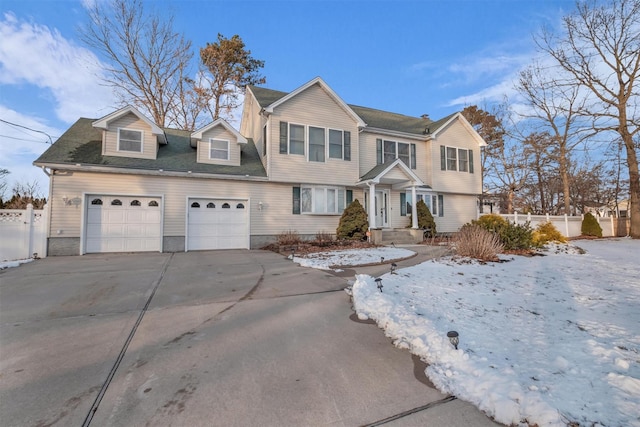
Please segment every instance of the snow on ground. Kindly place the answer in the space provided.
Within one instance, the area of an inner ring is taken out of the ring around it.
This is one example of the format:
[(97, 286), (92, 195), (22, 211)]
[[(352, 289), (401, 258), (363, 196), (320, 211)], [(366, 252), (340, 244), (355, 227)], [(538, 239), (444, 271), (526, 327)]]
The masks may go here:
[(387, 247), (379, 247), (375, 248), (366, 248), (354, 250), (347, 250), (320, 252), (308, 254), (302, 257), (295, 256), (294, 261), (304, 267), (308, 267), (326, 270), (342, 266), (359, 266), (371, 264), (380, 263), (383, 257), (386, 263), (395, 260), (404, 259), (415, 255), (415, 252), (406, 249)]
[(23, 263), (27, 263), (33, 261), (32, 257), (31, 259), (27, 259), (10, 261), (4, 261), (0, 262), (0, 270), (6, 269), (7, 268), (16, 267)]
[[(440, 390), (471, 402), (501, 423), (518, 425), (561, 426), (576, 421), (582, 426), (640, 426), (640, 240), (614, 239), (573, 242), (586, 250), (586, 254), (553, 248), (545, 256), (527, 257), (505, 257), (506, 262), (483, 264), (469, 259), (449, 257), (431, 261), (382, 276), (383, 292), (379, 291), (372, 276), (358, 275), (352, 289), (355, 309), (361, 319), (373, 318), (396, 345), (422, 357), (429, 365), (426, 374)], [(459, 349), (455, 350), (445, 334), (452, 329), (460, 333)]]

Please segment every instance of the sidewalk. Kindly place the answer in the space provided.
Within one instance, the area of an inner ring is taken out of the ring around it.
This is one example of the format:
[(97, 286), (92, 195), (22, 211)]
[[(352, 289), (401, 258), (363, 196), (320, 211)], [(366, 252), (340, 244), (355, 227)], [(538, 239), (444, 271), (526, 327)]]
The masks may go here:
[[(416, 245), (398, 245), (397, 247), (409, 250), (417, 253), (413, 257), (394, 262), (397, 264), (397, 269), (401, 269), (422, 263), (431, 259), (438, 258), (450, 254), (451, 250), (449, 246), (435, 246), (418, 244)], [(343, 271), (331, 271), (336, 276), (346, 278), (351, 282), (356, 274), (365, 274), (373, 277), (377, 277), (390, 272), (391, 265), (394, 261), (385, 261), (385, 263), (367, 266), (358, 266), (341, 269)]]

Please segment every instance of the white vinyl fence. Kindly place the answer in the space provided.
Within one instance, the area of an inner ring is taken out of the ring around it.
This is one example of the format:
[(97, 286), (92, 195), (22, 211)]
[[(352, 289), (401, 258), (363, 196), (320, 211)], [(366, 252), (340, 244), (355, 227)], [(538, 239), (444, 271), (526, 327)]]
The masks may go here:
[[(583, 216), (570, 216), (566, 215), (558, 216), (542, 215), (520, 214), (517, 213), (513, 214), (501, 214), (502, 217), (513, 223), (524, 225), (528, 221), (533, 229), (540, 223), (551, 222), (556, 228), (556, 229), (566, 237), (577, 237), (581, 235), (581, 228)], [(596, 217), (597, 220), (602, 230), (603, 237), (611, 237), (616, 236), (614, 217)]]
[(46, 258), (46, 243), (47, 209), (39, 210), (34, 210), (30, 203), (26, 209), (22, 210), (0, 210), (0, 261), (24, 259), (35, 257)]

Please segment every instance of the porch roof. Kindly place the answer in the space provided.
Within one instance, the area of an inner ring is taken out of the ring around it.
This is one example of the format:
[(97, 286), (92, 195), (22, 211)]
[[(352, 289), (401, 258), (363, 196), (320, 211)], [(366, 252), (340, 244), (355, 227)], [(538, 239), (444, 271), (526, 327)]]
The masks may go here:
[[(362, 186), (368, 182), (372, 182), (376, 184), (387, 184), (394, 185), (403, 183), (407, 183), (411, 186), (425, 186), (421, 179), (400, 159), (396, 159), (377, 165), (362, 176), (357, 184), (358, 186)], [(401, 177), (397, 173), (392, 175), (392, 171), (397, 171), (401, 172)]]

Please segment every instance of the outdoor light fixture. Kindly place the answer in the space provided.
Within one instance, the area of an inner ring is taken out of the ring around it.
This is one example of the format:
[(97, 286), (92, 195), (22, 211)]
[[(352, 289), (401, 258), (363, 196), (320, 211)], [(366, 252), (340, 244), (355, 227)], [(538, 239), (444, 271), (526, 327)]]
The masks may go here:
[(258, 210), (262, 211), (263, 207), (263, 203), (264, 202), (260, 201), (258, 203)]
[(458, 347), (459, 341), (459, 336), (458, 332), (454, 331), (450, 331), (446, 334), (449, 339), (451, 343), (455, 348), (457, 351)]
[(384, 263), (384, 260), (385, 258), (381, 256), (381, 261), (379, 262)]
[(376, 278), (375, 281), (379, 290), (380, 290), (381, 293), (382, 291), (383, 286), (382, 283), (382, 279), (380, 278)]
[(397, 264), (396, 263), (392, 263), (391, 266), (391, 274), (396, 274), (395, 271), (397, 267)]

